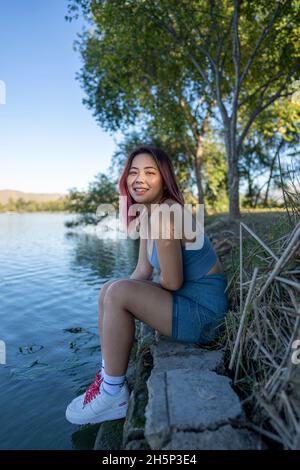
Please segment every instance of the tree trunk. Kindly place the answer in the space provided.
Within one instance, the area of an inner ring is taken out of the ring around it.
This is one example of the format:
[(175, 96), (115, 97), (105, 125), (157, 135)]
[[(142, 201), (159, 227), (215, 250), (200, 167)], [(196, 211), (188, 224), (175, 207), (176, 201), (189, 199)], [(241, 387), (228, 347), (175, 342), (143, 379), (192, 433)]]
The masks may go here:
[(241, 218), (239, 206), (239, 177), (238, 173), (237, 162), (233, 161), (229, 167), (228, 175), (229, 189), (229, 220), (237, 220)]
[(199, 204), (204, 204), (204, 199), (203, 180), (202, 176), (203, 154), (203, 148), (202, 139), (203, 139), (201, 135), (200, 136), (199, 134), (197, 143), (196, 154), (194, 158), (194, 164), (196, 180), (198, 192), (198, 200)]
[(271, 164), (270, 173), (267, 185), (267, 187), (264, 199), (263, 206), (266, 207), (267, 207), (268, 203), (269, 192), (272, 178), (273, 177), (273, 173), (275, 165), (275, 163), (277, 156), (277, 150)]
[(261, 193), (261, 189), (258, 189), (255, 197), (253, 208), (256, 209), (257, 207), (258, 201)]
[(204, 204), (204, 194), (202, 180), (202, 172), (203, 152), (203, 148), (201, 144), (200, 145), (198, 144), (195, 157), (195, 172), (197, 184), (198, 192), (198, 200), (199, 204)]
[(227, 155), (228, 165), (228, 178), (229, 200), (229, 220), (235, 221), (241, 218), (239, 206), (239, 181), (238, 162), (239, 160), (235, 143), (235, 137), (234, 132), (231, 132), (231, 127), (229, 122), (229, 125), (225, 127), (225, 146)]
[(250, 175), (250, 171), (248, 171), (248, 176), (247, 174), (248, 182), (248, 198), (250, 202), (250, 207), (253, 207), (253, 193), (252, 180)]

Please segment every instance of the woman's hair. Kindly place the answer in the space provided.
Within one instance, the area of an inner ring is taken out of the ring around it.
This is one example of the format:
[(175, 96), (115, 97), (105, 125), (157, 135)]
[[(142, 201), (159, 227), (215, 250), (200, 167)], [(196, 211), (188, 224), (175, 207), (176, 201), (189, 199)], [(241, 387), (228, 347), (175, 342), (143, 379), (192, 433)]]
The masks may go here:
[(121, 197), (121, 218), (127, 233), (130, 222), (139, 216), (129, 215), (129, 209), (132, 205), (137, 203), (130, 194), (127, 185), (127, 179), (133, 158), (137, 155), (143, 153), (151, 155), (155, 160), (162, 177), (164, 189), (163, 200), (170, 198), (175, 200), (183, 206), (184, 204), (184, 198), (178, 186), (171, 160), (167, 153), (163, 150), (156, 147), (146, 145), (142, 145), (135, 148), (130, 154), (125, 162), (125, 166), (119, 181), (119, 190), (120, 196), (127, 196), (127, 205), (123, 204), (123, 200)]

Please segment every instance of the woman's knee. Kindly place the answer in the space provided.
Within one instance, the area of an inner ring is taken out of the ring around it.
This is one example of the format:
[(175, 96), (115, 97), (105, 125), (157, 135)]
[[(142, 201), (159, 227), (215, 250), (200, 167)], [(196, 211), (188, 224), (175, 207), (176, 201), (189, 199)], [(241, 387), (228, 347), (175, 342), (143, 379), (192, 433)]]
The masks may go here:
[(100, 288), (99, 293), (98, 303), (100, 307), (103, 304), (105, 295), (107, 290), (110, 286), (111, 285), (118, 280), (120, 279), (116, 278), (106, 282), (106, 283)]
[[(109, 285), (108, 288), (105, 294), (104, 303), (108, 305), (112, 303), (115, 304), (115, 303), (119, 304), (120, 302), (122, 303), (128, 295), (132, 295), (132, 291), (133, 283), (131, 279), (125, 279), (123, 278)], [(133, 287), (136, 289), (136, 286)]]

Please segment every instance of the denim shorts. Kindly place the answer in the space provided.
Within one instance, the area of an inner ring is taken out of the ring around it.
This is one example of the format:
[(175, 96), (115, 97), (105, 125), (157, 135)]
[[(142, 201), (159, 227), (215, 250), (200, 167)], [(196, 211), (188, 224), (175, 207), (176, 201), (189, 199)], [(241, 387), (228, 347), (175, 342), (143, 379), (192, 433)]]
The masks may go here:
[(196, 281), (188, 281), (184, 282), (181, 288), (172, 292), (173, 299), (172, 322), (172, 337), (175, 341), (195, 343), (196, 344), (206, 344), (212, 341), (219, 335), (228, 307), (228, 299), (225, 291), (227, 284), (226, 277), (222, 274), (212, 274), (204, 277)]

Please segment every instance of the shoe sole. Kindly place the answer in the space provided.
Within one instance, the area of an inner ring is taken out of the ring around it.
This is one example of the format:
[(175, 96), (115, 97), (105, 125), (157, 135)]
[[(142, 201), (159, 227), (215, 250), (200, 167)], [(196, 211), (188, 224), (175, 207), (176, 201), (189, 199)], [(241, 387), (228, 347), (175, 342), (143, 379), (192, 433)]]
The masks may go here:
[(72, 424), (82, 425), (87, 424), (95, 424), (100, 423), (106, 421), (116, 420), (121, 419), (126, 417), (127, 413), (128, 405), (120, 410), (107, 412), (89, 419), (85, 421), (83, 421), (69, 415), (67, 411), (66, 412), (66, 419)]

